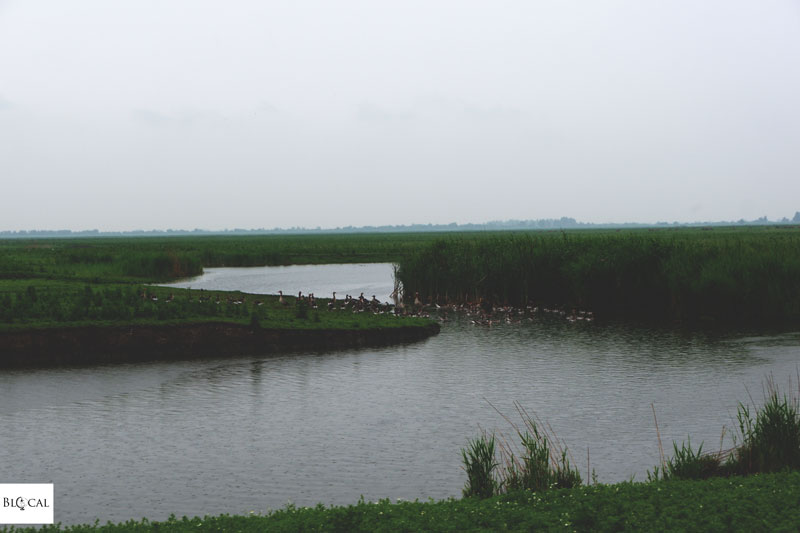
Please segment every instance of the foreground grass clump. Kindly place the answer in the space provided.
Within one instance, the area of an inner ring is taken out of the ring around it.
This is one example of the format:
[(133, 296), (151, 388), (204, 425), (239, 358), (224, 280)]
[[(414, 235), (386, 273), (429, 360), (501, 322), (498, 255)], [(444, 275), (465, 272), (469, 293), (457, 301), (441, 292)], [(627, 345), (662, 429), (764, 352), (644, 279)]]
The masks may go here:
[(464, 497), (472, 497), (487, 498), (493, 496), (496, 492), (498, 484), (494, 477), (495, 469), (498, 465), (495, 456), (495, 436), (484, 434), (470, 441), (467, 448), (461, 449), (463, 466), (467, 475), (467, 481), (463, 491)]
[[(800, 522), (800, 472), (783, 472), (746, 477), (717, 478), (705, 481), (672, 480), (655, 483), (625, 483), (614, 485), (594, 485), (540, 492), (516, 491), (486, 499), (470, 498), (459, 500), (390, 503), (387, 499), (374, 503), (360, 502), (351, 506), (306, 508), (292, 506), (263, 515), (170, 519), (163, 522), (133, 521), (117, 524), (66, 527), (46, 526), (39, 531), (103, 532), (112, 533), (153, 531), (166, 532), (232, 532), (296, 532), (301, 531), (358, 532), (435, 531), (448, 532), (483, 531), (796, 531)], [(34, 531), (33, 527), (13, 531)]]
[(704, 479), (714, 476), (748, 475), (786, 470), (800, 470), (800, 403), (797, 396), (791, 397), (779, 392), (773, 381), (768, 380), (765, 403), (751, 414), (750, 406), (739, 403), (737, 416), (740, 434), (734, 436), (734, 448), (714, 453), (702, 453), (702, 443), (696, 451), (692, 449), (690, 439), (680, 447), (673, 442), (674, 456), (648, 474), (649, 479)]
[[(494, 434), (488, 435), (485, 431), (478, 437), (470, 441), (467, 448), (461, 450), (463, 467), (468, 476), (463, 492), (464, 497), (474, 497), (485, 498), (498, 494), (520, 490), (526, 490), (538, 492), (550, 489), (577, 487), (583, 482), (578, 471), (570, 465), (567, 448), (561, 445), (555, 436), (543, 429), (543, 425), (537, 423), (520, 404), (515, 403), (515, 407), (522, 420), (523, 426), (519, 426), (501, 414), (512, 427), (520, 442), (519, 446), (501, 436), (498, 445)], [(497, 460), (495, 452), (496, 448), (502, 460)]]
[(589, 231), (489, 234), (470, 237), (448, 236), (422, 247), (414, 254), (401, 259), (398, 276), (408, 294), (419, 293), (424, 301), (472, 302), (489, 301), (497, 305), (561, 307), (592, 310), (598, 318), (640, 319), (694, 323), (747, 324), (795, 324), (800, 315), (800, 231), (771, 228), (692, 228), (672, 231)]
[(727, 475), (727, 471), (723, 469), (721, 454), (703, 454), (703, 443), (694, 451), (690, 439), (679, 448), (677, 443), (673, 443), (674, 454), (672, 458), (665, 460), (661, 467), (656, 467), (652, 473), (648, 471), (648, 479), (652, 480), (665, 479), (693, 479), (698, 480)]
[(800, 470), (800, 410), (797, 398), (789, 398), (785, 395), (780, 395), (776, 388), (770, 385), (770, 391), (766, 402), (761, 409), (756, 409), (754, 419), (750, 413), (750, 409), (743, 404), (739, 404), (738, 413), (739, 426), (742, 442), (731, 455), (730, 466), (736, 474), (746, 474), (758, 472), (773, 472), (785, 469)]

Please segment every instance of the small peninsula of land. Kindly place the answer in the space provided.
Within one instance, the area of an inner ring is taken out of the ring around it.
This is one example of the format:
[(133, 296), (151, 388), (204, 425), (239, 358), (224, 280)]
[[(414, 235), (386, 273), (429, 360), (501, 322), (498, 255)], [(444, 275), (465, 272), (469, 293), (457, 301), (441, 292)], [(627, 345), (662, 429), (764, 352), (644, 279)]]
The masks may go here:
[(412, 342), (434, 335), (440, 330), (433, 320), (397, 315), (390, 306), (370, 301), (333, 301), (321, 297), (248, 294), (240, 292), (195, 290), (153, 285), (201, 274), (204, 266), (239, 266), (391, 261), (410, 244), (408, 238), (391, 243), (373, 238), (242, 238), (140, 239), (136, 238), (24, 240), (0, 241), (0, 367), (37, 366), (265, 354), (293, 351), (319, 351)]
[(238, 292), (194, 290), (118, 283), (94, 284), (61, 281), (57, 283), (16, 280), (3, 285), (20, 288), (11, 296), (7, 293), (0, 296), (5, 319), (0, 327), (0, 367), (37, 366), (56, 364), (81, 364), (283, 353), (294, 351), (320, 351), (412, 342), (439, 333), (438, 323), (422, 318), (396, 316), (387, 305), (368, 305), (358, 309), (357, 305), (327, 300), (252, 294)]

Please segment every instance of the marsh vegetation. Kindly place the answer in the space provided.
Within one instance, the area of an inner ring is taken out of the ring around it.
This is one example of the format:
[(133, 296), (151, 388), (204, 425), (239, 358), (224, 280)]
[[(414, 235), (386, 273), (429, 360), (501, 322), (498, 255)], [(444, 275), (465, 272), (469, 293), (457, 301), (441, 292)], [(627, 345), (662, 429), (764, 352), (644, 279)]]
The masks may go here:
[[(137, 284), (169, 281), (200, 274), (204, 267), (371, 262), (398, 263), (397, 280), (404, 289), (408, 304), (416, 293), (425, 304), (468, 303), (524, 307), (534, 305), (565, 310), (589, 310), (597, 317), (697, 324), (723, 324), (782, 325), (800, 320), (800, 231), (794, 226), (739, 228), (697, 228), (617, 231), (479, 232), (456, 234), (417, 233), (399, 234), (220, 236), (186, 237), (0, 240), (0, 293), (14, 293), (4, 301), (7, 316), (10, 302), (23, 316), (35, 309), (20, 295), (30, 287), (44, 295), (66, 287), (68, 281), (92, 284)], [(37, 306), (47, 319), (79, 314), (80, 305)], [(107, 294), (126, 294), (116, 288), (92, 291)], [(75, 291), (74, 286), (62, 294), (68, 300)], [(98, 318), (89, 311), (84, 318)]]
[[(414, 235), (372, 236), (332, 236), (284, 236), (109, 238), (9, 240), (0, 241), (0, 329), (72, 325), (128, 323), (135, 324), (217, 321), (255, 324), (275, 328), (346, 328), (395, 327), (400, 323), (378, 308), (376, 313), (328, 313), (328, 295), (321, 295), (313, 307), (292, 296), (285, 297), (289, 307), (280, 304), (276, 296), (246, 294), (236, 291), (192, 291), (184, 289), (156, 287), (149, 284), (200, 275), (204, 267), (270, 265), (396, 260), (420, 239)], [(423, 324), (412, 319), (403, 325)]]
[(660, 230), (494, 234), (466, 237), (452, 236), (438, 239), (419, 248), (415, 253), (400, 260), (398, 276), (408, 294), (419, 293), (422, 300), (430, 302), (487, 302), (491, 305), (538, 306), (591, 310), (597, 318), (606, 318), (699, 324), (791, 324), (800, 319), (800, 231), (794, 227), (784, 228), (732, 228)]

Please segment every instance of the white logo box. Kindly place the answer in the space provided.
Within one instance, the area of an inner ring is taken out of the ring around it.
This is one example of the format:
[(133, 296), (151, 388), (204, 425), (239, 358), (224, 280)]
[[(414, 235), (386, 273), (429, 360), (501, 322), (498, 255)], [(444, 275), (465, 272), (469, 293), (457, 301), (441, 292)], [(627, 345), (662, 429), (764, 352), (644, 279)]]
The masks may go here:
[(0, 524), (54, 524), (54, 487), (53, 483), (47, 484), (23, 483), (15, 484), (0, 484)]

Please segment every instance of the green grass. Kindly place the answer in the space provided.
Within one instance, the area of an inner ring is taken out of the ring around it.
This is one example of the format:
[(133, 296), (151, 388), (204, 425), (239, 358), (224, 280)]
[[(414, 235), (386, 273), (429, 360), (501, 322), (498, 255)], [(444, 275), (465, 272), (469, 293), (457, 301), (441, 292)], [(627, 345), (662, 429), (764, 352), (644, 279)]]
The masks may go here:
[[(486, 499), (470, 498), (438, 501), (390, 503), (387, 499), (376, 503), (359, 502), (353, 505), (332, 507), (288, 507), (265, 515), (235, 516), (226, 515), (200, 518), (172, 518), (163, 522), (133, 521), (116, 524), (66, 527), (44, 526), (39, 531), (103, 532), (111, 533), (152, 531), (169, 532), (205, 531), (210, 532), (252, 531), (297, 532), (303, 531), (356, 532), (439, 531), (443, 532), (492, 531), (796, 531), (800, 525), (800, 472), (783, 472), (746, 477), (719, 478), (703, 481), (670, 480), (653, 483), (624, 483), (613, 485), (592, 485), (541, 492), (517, 491)], [(34, 531), (33, 527), (13, 531)]]
[(453, 302), (489, 300), (496, 304), (532, 305), (592, 310), (598, 318), (626, 319), (725, 325), (795, 325), (800, 318), (800, 228), (752, 227), (747, 228), (693, 228), (653, 230), (607, 230), (503, 232), (316, 235), (284, 235), (0, 240), (0, 279), (7, 288), (17, 281), (33, 286), (39, 281), (50, 283), (81, 282), (96, 285), (112, 283), (140, 284), (166, 281), (201, 273), (203, 267), (364, 262), (398, 262), (398, 275), (407, 295), (419, 292), (424, 301)]
[(288, 306), (279, 305), (277, 296), (250, 294), (234, 291), (204, 291), (120, 283), (90, 284), (81, 282), (36, 280), (0, 280), (0, 330), (132, 324), (145, 325), (163, 325), (204, 322), (224, 322), (253, 325), (275, 329), (359, 329), (430, 324), (428, 320), (410, 317), (400, 319), (390, 313), (376, 314), (369, 312), (356, 313), (345, 309), (327, 310), (327, 299), (318, 299), (318, 309), (303, 308), (297, 305), (295, 297), (285, 296)]
[(422, 299), (455, 302), (489, 300), (496, 304), (525, 305), (586, 309), (594, 312), (597, 317), (710, 324), (796, 324), (800, 317), (800, 229), (753, 228), (732, 228), (661, 230), (541, 232), (486, 234), (468, 237), (449, 236), (423, 246), (414, 254), (401, 259), (398, 276), (408, 294), (419, 292)]
[(204, 267), (367, 262), (395, 262), (400, 265), (398, 276), (408, 294), (419, 292), (424, 301), (454, 302), (490, 300), (496, 304), (533, 305), (592, 310), (598, 318), (641, 319), (706, 324), (796, 324), (800, 317), (800, 229), (771, 227), (714, 228), (645, 230), (604, 230), (504, 232), (317, 235), (283, 235), (0, 240), (0, 280), (67, 280), (93, 283), (154, 283), (199, 274)]
[[(169, 237), (0, 240), (0, 330), (95, 325), (192, 323), (214, 321), (251, 324), (266, 328), (287, 329), (353, 329), (430, 324), (418, 319), (399, 320), (393, 316), (368, 313), (328, 312), (325, 299), (319, 299), (319, 309), (297, 308), (292, 297), (286, 298), (293, 304), (287, 308), (278, 305), (276, 298), (235, 292), (195, 291), (144, 286), (149, 283), (162, 282), (200, 274), (204, 267), (391, 261), (400, 258), (419, 242), (430, 237), (417, 234), (397, 234), (387, 235), (358, 234), (325, 236), (299, 235)], [(171, 292), (175, 299), (166, 303)], [(200, 302), (201, 294), (209, 300)], [(256, 299), (264, 304), (256, 307)]]
[(678, 447), (677, 443), (673, 442), (674, 455), (663, 463), (663, 467), (656, 467), (652, 473), (648, 471), (648, 478), (654, 480), (661, 479), (691, 479), (698, 480), (729, 475), (731, 471), (724, 468), (721, 456), (717, 453), (709, 453), (703, 454), (703, 443), (695, 451), (691, 444), (691, 440), (687, 438), (687, 442)]
[(160, 237), (0, 240), (0, 279), (55, 278), (95, 282), (108, 281), (166, 281), (200, 274), (203, 267), (235, 267), (301, 264), (394, 262), (411, 253), (421, 243), (428, 242), (440, 234), (401, 233), (395, 234), (297, 235)]
[(502, 433), (497, 437), (484, 431), (468, 443), (468, 447), (461, 450), (463, 468), (467, 474), (467, 480), (462, 493), (466, 497), (486, 498), (499, 494), (521, 490), (528, 490), (536, 492), (560, 488), (573, 488), (583, 483), (578, 470), (571, 466), (567, 448), (547, 429), (546, 425), (537, 422), (520, 404), (515, 402), (515, 407), (522, 421), (521, 426), (498, 411), (501, 416), (510, 424), (520, 442), (519, 446)]
[(800, 405), (797, 398), (790, 398), (780, 393), (772, 386), (765, 403), (760, 409), (755, 409), (755, 416), (751, 415), (749, 407), (741, 403), (738, 409), (741, 443), (731, 456), (728, 467), (734, 472), (741, 474), (747, 474), (755, 472), (773, 472), (785, 469), (800, 470)]
[(467, 475), (467, 481), (463, 491), (464, 497), (472, 497), (485, 498), (493, 496), (496, 492), (497, 488), (494, 471), (499, 464), (495, 457), (495, 449), (496, 443), (494, 434), (489, 435), (485, 433), (470, 441), (467, 447), (461, 450), (463, 467)]

